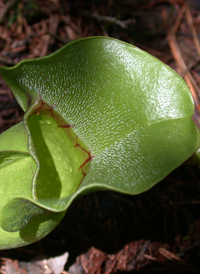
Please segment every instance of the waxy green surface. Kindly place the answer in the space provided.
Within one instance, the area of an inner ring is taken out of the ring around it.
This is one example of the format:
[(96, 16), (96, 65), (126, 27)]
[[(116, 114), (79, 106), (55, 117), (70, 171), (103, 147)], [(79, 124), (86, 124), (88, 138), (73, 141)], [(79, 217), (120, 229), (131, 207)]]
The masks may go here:
[(161, 180), (193, 154), (198, 147), (198, 130), (191, 119), (194, 109), (193, 100), (189, 89), (183, 79), (170, 68), (155, 58), (143, 51), (133, 46), (120, 41), (104, 37), (92, 37), (72, 42), (53, 54), (43, 58), (24, 61), (12, 68), (0, 67), (0, 74), (11, 88), (19, 104), (25, 112), (24, 118), (22, 122), (0, 135), (0, 191), (2, 198), (0, 202), (0, 248), (4, 249), (29, 244), (47, 235), (60, 222), (69, 206), (77, 196), (96, 190), (107, 189), (130, 194), (137, 194), (146, 191)]

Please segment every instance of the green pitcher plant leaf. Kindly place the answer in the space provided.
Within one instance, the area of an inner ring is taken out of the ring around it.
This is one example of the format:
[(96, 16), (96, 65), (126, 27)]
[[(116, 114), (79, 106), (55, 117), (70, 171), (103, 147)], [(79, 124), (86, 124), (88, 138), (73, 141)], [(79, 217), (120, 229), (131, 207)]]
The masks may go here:
[(33, 60), (26, 60), (11, 68), (1, 67), (0, 74), (10, 87), (19, 104), (25, 113), (23, 121), (0, 135), (0, 248), (5, 249), (29, 244), (38, 240), (45, 236), (56, 227), (63, 217), (73, 200), (79, 196), (97, 190), (112, 190), (128, 194), (138, 194), (147, 190), (164, 178), (173, 170), (180, 165), (197, 150), (199, 142), (198, 129), (191, 119), (194, 109), (193, 100), (189, 89), (181, 77), (170, 68), (154, 57), (132, 45), (111, 38), (101, 37), (92, 37), (73, 41), (51, 55)]

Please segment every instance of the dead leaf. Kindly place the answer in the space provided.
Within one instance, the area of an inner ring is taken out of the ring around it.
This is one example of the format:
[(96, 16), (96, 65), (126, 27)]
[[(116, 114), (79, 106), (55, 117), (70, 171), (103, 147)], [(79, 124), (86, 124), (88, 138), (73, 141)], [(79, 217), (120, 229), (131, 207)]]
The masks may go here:
[[(57, 257), (46, 259), (36, 258), (36, 259), (28, 263), (24, 262), (19, 262), (19, 265), (20, 267), (25, 269), (27, 274), (60, 274), (64, 269), (64, 265), (66, 264), (68, 257), (69, 254), (67, 252)], [(13, 271), (12, 274), (14, 274)], [(4, 273), (7, 274), (9, 273)]]

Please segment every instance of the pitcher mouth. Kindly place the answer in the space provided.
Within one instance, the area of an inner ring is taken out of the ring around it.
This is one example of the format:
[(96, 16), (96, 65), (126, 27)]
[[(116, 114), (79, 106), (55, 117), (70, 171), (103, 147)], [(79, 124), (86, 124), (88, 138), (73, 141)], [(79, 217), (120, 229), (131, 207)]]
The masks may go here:
[(45, 103), (40, 99), (31, 111), (26, 116), (28, 134), (30, 139), (28, 142), (34, 144), (29, 146), (30, 155), (34, 155), (35, 160), (37, 161), (38, 167), (33, 185), (35, 189), (34, 191), (36, 200), (51, 199), (61, 199), (74, 193), (77, 189), (86, 175), (89, 171), (92, 157), (91, 152), (75, 133), (73, 130), (74, 125), (69, 124), (55, 111), (53, 107)]

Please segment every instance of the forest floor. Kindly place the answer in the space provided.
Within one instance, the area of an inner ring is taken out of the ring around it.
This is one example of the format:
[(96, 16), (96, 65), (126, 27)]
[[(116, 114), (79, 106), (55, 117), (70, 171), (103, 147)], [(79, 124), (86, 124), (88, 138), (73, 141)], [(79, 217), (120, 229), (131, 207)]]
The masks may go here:
[[(143, 274), (158, 273), (167, 274), (200, 273), (200, 189), (199, 168), (182, 165), (161, 182), (150, 190), (134, 197), (113, 192), (99, 192), (87, 195), (74, 201), (60, 225), (50, 234), (38, 242), (22, 248), (0, 251), (0, 273), (7, 274), (57, 273), (86, 274), (134, 273)], [(200, 34), (200, 4), (198, 0), (187, 1), (181, 0), (122, 0), (103, 0), (99, 1), (91, 0), (10, 0), (6, 1), (0, 0), (0, 65), (12, 66), (25, 59), (44, 56), (57, 50), (70, 41), (80, 38), (99, 35), (113, 37), (138, 46), (158, 58), (178, 72), (185, 80), (190, 88), (194, 98), (195, 107), (194, 121), (200, 127), (200, 46), (199, 42)], [(22, 120), (23, 113), (4, 81), (0, 77), (0, 133)], [(51, 258), (52, 264), (48, 263)], [(57, 264), (61, 265), (56, 269)]]

